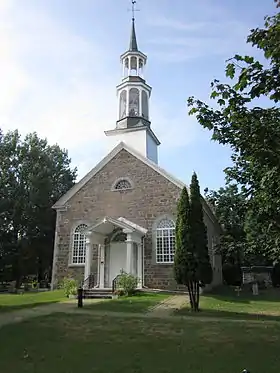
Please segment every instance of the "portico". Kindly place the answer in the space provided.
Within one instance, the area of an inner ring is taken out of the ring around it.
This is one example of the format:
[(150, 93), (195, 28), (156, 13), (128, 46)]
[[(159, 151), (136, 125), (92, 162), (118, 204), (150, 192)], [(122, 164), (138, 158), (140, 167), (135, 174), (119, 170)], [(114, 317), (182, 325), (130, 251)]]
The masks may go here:
[(146, 229), (122, 217), (116, 218), (106, 217), (96, 224), (88, 228), (86, 232), (86, 252), (84, 278), (85, 286), (89, 286), (88, 279), (92, 276), (93, 250), (93, 245), (98, 245), (97, 254), (97, 269), (94, 275), (94, 287), (102, 289), (111, 288), (114, 279), (122, 270), (137, 277), (138, 279), (138, 288), (141, 288), (143, 283), (143, 256), (142, 237), (147, 233)]

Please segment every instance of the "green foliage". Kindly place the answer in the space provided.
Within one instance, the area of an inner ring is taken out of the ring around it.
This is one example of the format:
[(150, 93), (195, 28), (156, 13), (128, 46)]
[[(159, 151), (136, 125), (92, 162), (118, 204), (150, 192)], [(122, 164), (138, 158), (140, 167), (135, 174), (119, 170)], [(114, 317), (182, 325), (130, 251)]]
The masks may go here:
[(222, 259), (223, 263), (228, 263), (240, 265), (243, 264), (247, 265), (248, 255), (248, 247), (245, 243), (246, 237), (244, 228), (247, 210), (247, 199), (243, 193), (239, 191), (236, 184), (230, 184), (225, 187), (221, 188), (217, 191), (211, 191), (205, 190), (205, 198), (212, 208), (219, 222), (223, 228), (223, 233), (220, 239), (220, 244), (216, 248), (217, 252), (222, 255)]
[(0, 273), (4, 279), (10, 277), (17, 280), (18, 287), (23, 276), (33, 274), (37, 276), (39, 282), (43, 279), (50, 278), (55, 224), (55, 213), (52, 209), (52, 205), (69, 189), (73, 186), (76, 175), (76, 170), (70, 170), (70, 160), (66, 151), (61, 149), (56, 145), (52, 146), (48, 145), (47, 140), (39, 138), (36, 133), (29, 134), (22, 140), (18, 131), (9, 132), (4, 135), (0, 130), (0, 255), (1, 259), (0, 268)]
[(233, 286), (241, 286), (242, 282), (242, 272), (240, 266), (236, 264), (226, 263), (223, 266), (223, 278), (226, 285)]
[(187, 285), (193, 271), (192, 264), (192, 249), (190, 237), (190, 216), (189, 218), (190, 211), (189, 198), (188, 193), (186, 187), (184, 187), (181, 194), (180, 198), (178, 202), (177, 210), (176, 233), (176, 245), (174, 261), (174, 267), (175, 279), (177, 283), (183, 285)]
[[(203, 102), (192, 97), (188, 99), (190, 114), (194, 114), (201, 125), (212, 132), (212, 139), (220, 143), (229, 145), (232, 151), (232, 166), (225, 169), (227, 182), (233, 182), (238, 184), (247, 201), (247, 207), (254, 219), (247, 224), (246, 234), (252, 248), (256, 249), (258, 253), (270, 260), (277, 260), (280, 256), (280, 149), (279, 145), (280, 131), (280, 108), (274, 104), (280, 101), (280, 43), (280, 13), (266, 18), (264, 28), (252, 30), (246, 41), (261, 50), (267, 60), (266, 67), (253, 57), (236, 55), (227, 62), (226, 74), (233, 82), (224, 84), (215, 79), (211, 84), (212, 92), (210, 96), (216, 101), (218, 107), (212, 108)], [(257, 106), (259, 97), (265, 97), (267, 102), (265, 107)]]
[(183, 189), (177, 207), (176, 234), (176, 246), (174, 262), (174, 269), (175, 279), (178, 284), (186, 285), (188, 289), (192, 310), (199, 311), (199, 299), (200, 287), (212, 282), (212, 270), (208, 251), (207, 236), (207, 232), (203, 217), (203, 210), (201, 200), (200, 190), (198, 180), (195, 173), (192, 178), (190, 189), (191, 195), (189, 200), (188, 192), (185, 186)]
[(129, 296), (135, 294), (137, 287), (138, 282), (138, 278), (131, 274), (124, 272), (126, 271), (121, 271), (121, 273), (118, 279), (118, 290), (120, 290), (120, 289), (124, 291), (124, 295)]
[(191, 229), (190, 231), (191, 243), (193, 247), (193, 252), (196, 259), (196, 272), (195, 277), (202, 287), (203, 285), (212, 283), (212, 269), (209, 256), (208, 247), (207, 231), (206, 227), (204, 223), (203, 213), (203, 209), (201, 199), (200, 189), (198, 179), (195, 172), (192, 177), (190, 188), (190, 225)]
[(72, 278), (66, 277), (62, 280), (61, 287), (63, 290), (66, 297), (68, 297), (71, 295), (77, 295), (78, 283), (78, 281)]

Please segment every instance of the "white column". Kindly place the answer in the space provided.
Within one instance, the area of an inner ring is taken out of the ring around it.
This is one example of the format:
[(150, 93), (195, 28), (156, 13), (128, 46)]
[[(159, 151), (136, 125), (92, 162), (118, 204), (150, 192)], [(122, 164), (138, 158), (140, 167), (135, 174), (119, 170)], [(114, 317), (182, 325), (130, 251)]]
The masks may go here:
[(133, 247), (133, 239), (132, 232), (124, 232), (127, 233), (126, 248), (126, 272), (128, 273), (132, 273), (132, 265)]
[(126, 99), (126, 116), (129, 116), (129, 88), (126, 89), (127, 94)]
[(132, 57), (129, 57), (128, 70), (128, 76), (132, 75), (131, 74), (132, 69), (131, 68), (132, 65), (131, 60)]
[(106, 245), (102, 244), (100, 246), (100, 279), (99, 285), (100, 283), (100, 288), (104, 288), (105, 272), (105, 246)]
[(142, 91), (143, 90), (139, 89), (139, 116), (142, 117)]
[(89, 232), (86, 236), (86, 247), (85, 264), (84, 277), (84, 281), (86, 281), (88, 277), (89, 277), (91, 273), (92, 255), (92, 251), (91, 236), (91, 232)]
[(143, 259), (142, 250), (142, 246), (141, 242), (138, 242), (137, 245), (137, 268), (138, 286), (140, 288), (142, 288), (142, 277)]
[(126, 59), (122, 60), (122, 68), (123, 72), (121, 73), (124, 75), (122, 75), (124, 79), (125, 75), (125, 70), (126, 66), (125, 68), (126, 60), (124, 60)]
[(140, 60), (138, 56), (137, 59), (137, 76), (140, 76)]

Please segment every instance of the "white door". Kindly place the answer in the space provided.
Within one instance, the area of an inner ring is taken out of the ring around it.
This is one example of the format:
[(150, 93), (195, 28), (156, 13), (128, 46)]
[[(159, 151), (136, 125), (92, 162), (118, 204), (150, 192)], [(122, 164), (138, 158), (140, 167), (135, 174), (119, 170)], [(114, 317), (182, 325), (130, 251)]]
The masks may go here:
[(126, 243), (124, 242), (114, 242), (110, 244), (110, 250), (109, 271), (109, 285), (111, 288), (113, 279), (120, 273), (123, 268), (124, 272), (126, 269)]

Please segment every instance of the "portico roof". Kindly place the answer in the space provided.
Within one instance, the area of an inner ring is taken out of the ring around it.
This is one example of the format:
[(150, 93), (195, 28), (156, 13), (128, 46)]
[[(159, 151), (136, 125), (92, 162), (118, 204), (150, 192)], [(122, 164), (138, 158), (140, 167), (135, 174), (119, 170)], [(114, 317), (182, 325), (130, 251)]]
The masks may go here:
[(136, 232), (142, 236), (146, 234), (148, 230), (122, 217), (116, 218), (108, 217), (104, 217), (104, 218), (94, 225), (89, 228), (88, 231), (98, 233), (103, 235), (107, 235), (111, 233), (116, 227), (118, 228), (125, 229), (132, 232)]

